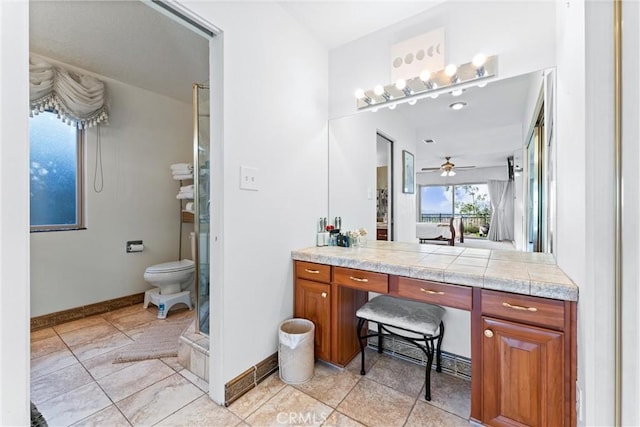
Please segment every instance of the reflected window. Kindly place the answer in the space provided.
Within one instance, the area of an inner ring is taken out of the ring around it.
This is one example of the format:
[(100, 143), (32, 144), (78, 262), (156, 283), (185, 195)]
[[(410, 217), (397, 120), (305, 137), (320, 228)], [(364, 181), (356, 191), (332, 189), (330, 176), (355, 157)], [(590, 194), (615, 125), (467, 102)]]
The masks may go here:
[(53, 112), (43, 112), (30, 119), (30, 219), (31, 231), (67, 230), (83, 228), (82, 208), (83, 200), (82, 187), (83, 167), (82, 140), (84, 136), (84, 132), (64, 123)]
[(487, 183), (474, 183), (474, 184), (439, 186), (422, 186), (420, 190), (420, 222), (448, 223), (452, 217), (462, 218), (466, 236), (473, 237), (486, 237), (491, 217), (491, 207)]

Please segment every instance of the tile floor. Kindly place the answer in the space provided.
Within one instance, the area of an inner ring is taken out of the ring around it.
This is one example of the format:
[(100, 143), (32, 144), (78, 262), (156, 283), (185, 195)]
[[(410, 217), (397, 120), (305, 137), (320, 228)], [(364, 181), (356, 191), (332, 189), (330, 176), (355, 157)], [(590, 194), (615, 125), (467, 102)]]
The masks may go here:
[[(432, 402), (424, 401), (424, 368), (417, 365), (371, 351), (367, 353), (368, 374), (363, 377), (359, 374), (359, 358), (355, 359), (345, 370), (317, 362), (314, 379), (305, 384), (293, 386), (283, 383), (275, 373), (227, 408), (219, 406), (207, 398), (207, 384), (180, 366), (175, 357), (117, 364), (112, 363), (115, 353), (127, 345), (148, 326), (162, 322), (156, 318), (156, 309), (145, 309), (137, 305), (131, 307), (33, 332), (31, 336), (31, 398), (51, 426), (238, 426), (297, 425), (352, 426), (469, 426), (467, 419), (470, 411), (470, 383), (445, 374), (432, 374)], [(193, 312), (185, 310), (170, 313), (165, 323), (193, 316)]]

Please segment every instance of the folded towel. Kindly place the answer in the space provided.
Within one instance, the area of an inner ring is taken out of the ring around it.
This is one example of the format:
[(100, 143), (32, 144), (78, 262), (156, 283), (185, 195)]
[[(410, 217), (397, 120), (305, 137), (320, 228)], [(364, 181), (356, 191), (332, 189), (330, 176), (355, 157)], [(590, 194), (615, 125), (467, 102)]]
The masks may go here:
[(174, 164), (170, 165), (170, 169), (173, 171), (185, 171), (183, 170), (193, 171), (193, 165), (188, 163), (176, 163), (178, 164)]
[(180, 180), (193, 179), (193, 174), (182, 174), (178, 175), (174, 174), (173, 177), (174, 180)]
[(176, 198), (179, 199), (194, 199), (194, 195), (193, 192), (181, 192), (177, 194)]
[(194, 186), (192, 183), (191, 185), (183, 186), (180, 187), (180, 192), (189, 191), (193, 192)]
[(190, 211), (194, 211), (194, 203), (192, 202), (187, 202), (185, 206), (185, 210)]

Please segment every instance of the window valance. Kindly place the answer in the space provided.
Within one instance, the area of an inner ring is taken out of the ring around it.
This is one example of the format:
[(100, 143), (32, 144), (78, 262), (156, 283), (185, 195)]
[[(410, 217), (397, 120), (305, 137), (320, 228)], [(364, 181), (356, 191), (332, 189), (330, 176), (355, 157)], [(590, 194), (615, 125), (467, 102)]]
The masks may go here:
[(107, 122), (108, 116), (105, 103), (106, 93), (104, 83), (94, 77), (73, 72), (57, 66), (56, 67), (38, 58), (30, 57), (30, 102), (31, 114), (37, 114), (42, 111), (48, 110), (56, 112), (59, 118), (68, 124), (81, 128), (90, 127), (100, 123)]

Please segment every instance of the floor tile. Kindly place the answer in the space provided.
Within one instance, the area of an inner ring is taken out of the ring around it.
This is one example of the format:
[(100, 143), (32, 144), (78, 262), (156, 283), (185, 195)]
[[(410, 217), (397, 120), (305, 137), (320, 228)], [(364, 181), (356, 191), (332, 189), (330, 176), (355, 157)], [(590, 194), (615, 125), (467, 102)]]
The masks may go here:
[(110, 323), (118, 329), (122, 331), (125, 331), (145, 325), (156, 320), (157, 320), (157, 314), (155, 315), (143, 309), (142, 311), (124, 316), (118, 317), (110, 320)]
[(404, 427), (420, 427), (427, 426), (450, 427), (461, 427), (470, 425), (469, 421), (435, 407), (425, 402), (417, 401)]
[[(146, 311), (150, 313), (153, 311), (151, 307), (156, 307), (151, 305), (150, 304), (149, 309), (144, 309), (143, 304), (138, 304), (132, 305), (120, 309), (111, 311), (107, 313), (101, 315), (105, 320), (110, 321), (125, 316), (142, 312), (142, 311)], [(157, 309), (156, 312), (157, 315)]]
[(31, 360), (31, 380), (53, 372), (71, 365), (79, 363), (75, 356), (67, 349), (55, 352)]
[(37, 406), (50, 399), (92, 382), (93, 379), (83, 366), (79, 364), (74, 364), (49, 374), (31, 380), (30, 398)]
[(73, 347), (82, 344), (92, 342), (119, 332), (115, 327), (108, 323), (104, 323), (73, 330), (58, 334), (69, 347)]
[(145, 426), (152, 425), (172, 414), (184, 406), (203, 395), (202, 391), (178, 374), (176, 373), (116, 403), (117, 406), (130, 422), (134, 426)]
[(51, 337), (57, 335), (54, 329), (52, 328), (44, 328), (46, 329), (41, 329), (30, 333), (30, 339), (32, 343), (39, 340)]
[(123, 369), (136, 363), (135, 362), (113, 363), (117, 355), (122, 351), (122, 346), (117, 349), (85, 360), (81, 362), (93, 377), (95, 380)]
[(175, 371), (178, 372), (184, 369), (185, 367), (181, 365), (178, 361), (178, 357), (165, 357), (167, 358), (163, 358), (159, 359), (161, 360)]
[(175, 373), (171, 368), (159, 360), (153, 359), (138, 362), (123, 369), (97, 380), (99, 384), (112, 401), (117, 402)]
[(35, 341), (31, 341), (30, 357), (33, 359), (39, 357), (58, 351), (66, 349), (67, 347), (66, 345), (56, 333), (55, 335)]
[(367, 378), (363, 378), (339, 405), (337, 410), (354, 419), (366, 425), (374, 427), (379, 426), (391, 427), (392, 426), (402, 426), (405, 422), (413, 406), (415, 399), (391, 388), (380, 384)]
[(111, 405), (111, 402), (97, 384), (92, 382), (84, 386), (75, 389), (69, 392), (50, 399), (38, 406), (38, 408), (46, 420), (49, 426), (66, 426), (83, 419)]
[(322, 426), (325, 427), (366, 427), (360, 423), (337, 411), (334, 411), (325, 422)]
[(294, 386), (296, 388), (330, 406), (335, 408), (351, 390), (360, 379), (360, 375), (319, 362), (315, 366), (314, 375), (312, 379), (306, 383)]
[(227, 409), (217, 404), (204, 395), (163, 420), (155, 426), (162, 427), (182, 427), (205, 426), (237, 426), (243, 421)]
[[(365, 372), (369, 372), (378, 360), (381, 355), (375, 350), (367, 347), (365, 350)], [(361, 356), (359, 352), (346, 367), (347, 370), (360, 376), (361, 366)]]
[(122, 414), (115, 405), (112, 405), (88, 417), (83, 419), (72, 425), (72, 427), (130, 427), (131, 425)]
[(253, 426), (298, 425), (310, 425), (319, 426), (328, 418), (332, 411), (332, 408), (290, 386), (286, 386), (277, 394), (263, 405), (245, 420), (249, 424)]
[(277, 372), (266, 379), (256, 387), (252, 389), (230, 405), (228, 409), (241, 418), (244, 419), (284, 388), (285, 384), (279, 379)]
[(67, 333), (69, 332), (88, 327), (103, 325), (108, 325), (108, 323), (102, 316), (98, 315), (64, 323), (54, 326), (55, 331), (59, 334)]
[[(431, 377), (431, 401), (429, 403), (446, 411), (457, 415), (465, 419), (469, 419), (471, 406), (471, 382), (448, 374), (432, 372)], [(424, 401), (424, 389), (419, 396), (419, 401)]]
[(186, 369), (182, 369), (179, 373), (181, 375), (199, 388), (206, 393), (208, 393), (209, 386), (207, 382), (197, 376), (193, 373)]
[(423, 387), (425, 380), (425, 367), (393, 357), (383, 355), (376, 363), (374, 367), (366, 374), (366, 378), (387, 386), (415, 398), (417, 397)]
[(83, 361), (99, 355), (103, 354), (132, 343), (132, 340), (121, 332), (118, 332), (96, 340), (70, 347), (72, 351), (79, 360)]

